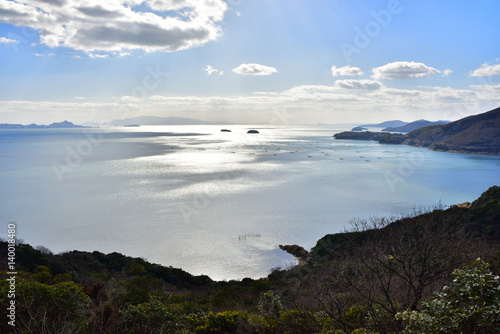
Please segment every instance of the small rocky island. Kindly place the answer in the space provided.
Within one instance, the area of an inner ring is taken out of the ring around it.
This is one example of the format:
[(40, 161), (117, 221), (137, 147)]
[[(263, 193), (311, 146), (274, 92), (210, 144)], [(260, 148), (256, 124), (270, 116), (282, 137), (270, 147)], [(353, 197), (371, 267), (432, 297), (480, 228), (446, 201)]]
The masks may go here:
[(246, 132), (249, 134), (257, 134), (260, 132), (256, 130), (250, 130)]

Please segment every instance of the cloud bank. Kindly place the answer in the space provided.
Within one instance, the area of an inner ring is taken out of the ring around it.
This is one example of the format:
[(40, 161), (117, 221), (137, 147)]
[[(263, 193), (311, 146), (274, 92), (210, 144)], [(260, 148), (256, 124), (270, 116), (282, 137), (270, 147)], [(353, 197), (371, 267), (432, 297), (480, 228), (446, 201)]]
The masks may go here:
[(50, 47), (65, 47), (86, 52), (103, 51), (107, 52), (139, 49), (147, 52), (158, 51), (172, 52), (202, 45), (219, 37), (223, 33), (217, 23), (222, 20), (227, 9), (227, 4), (221, 0), (124, 0), (120, 1), (108, 0), (17, 0), (7, 1), (1, 0), (0, 5), (0, 22), (36, 29), (39, 33), (41, 43)]
[(252, 63), (248, 63), (250, 64), (242, 64), (237, 67), (232, 72), (243, 75), (266, 76), (277, 72), (279, 71), (275, 68), (258, 64)]
[(377, 81), (371, 80), (358, 80), (349, 79), (345, 80), (337, 80), (333, 86), (345, 89), (354, 89), (375, 90), (379, 89), (383, 86)]
[(336, 85), (301, 85), (277, 92), (259, 92), (244, 96), (174, 96), (158, 95), (141, 98), (125, 96), (119, 99), (97, 102), (75, 96), (73, 102), (39, 101), (0, 101), (0, 118), (7, 123), (43, 123), (59, 121), (66, 119), (79, 123), (90, 121), (102, 122), (117, 119), (144, 115), (161, 116), (185, 116), (213, 121), (224, 120), (232, 122), (247, 123), (259, 122), (268, 124), (278, 114), (287, 114), (289, 124), (341, 123), (345, 122), (374, 121), (396, 117), (409, 119), (426, 118), (432, 120), (443, 119), (454, 120), (489, 110), (498, 106), (500, 102), (500, 84), (471, 86), (467, 89), (455, 89), (448, 87), (422, 87), (418, 89), (402, 89), (386, 86), (372, 80), (337, 80)]
[(373, 77), (375, 79), (387, 79), (394, 80), (416, 78), (423, 78), (431, 75), (440, 73), (440, 71), (434, 68), (428, 66), (422, 63), (411, 62), (405, 61), (397, 61), (378, 67), (372, 69)]

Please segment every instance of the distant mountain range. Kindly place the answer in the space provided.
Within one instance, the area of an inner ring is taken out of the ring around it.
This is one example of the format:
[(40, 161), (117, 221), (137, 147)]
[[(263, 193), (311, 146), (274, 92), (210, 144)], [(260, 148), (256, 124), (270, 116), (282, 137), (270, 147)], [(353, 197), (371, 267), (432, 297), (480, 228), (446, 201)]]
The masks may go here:
[(372, 124), (368, 124), (360, 125), (360, 127), (383, 127), (381, 128), (390, 127), (398, 127), (403, 126), (407, 124), (409, 124), (409, 122), (405, 122), (400, 120), (390, 120), (392, 121), (387, 121), (380, 123)]
[(86, 126), (76, 125), (71, 122), (67, 121), (62, 121), (64, 122), (53, 123), (49, 125), (40, 125), (34, 124), (34, 123), (29, 125), (15, 124), (6, 124), (4, 123), (0, 124), (0, 129), (44, 129), (65, 128), (87, 128)]
[[(167, 117), (145, 116), (138, 117), (115, 120), (105, 124), (104, 125), (111, 126), (148, 125), (229, 125), (232, 123), (222, 122), (209, 122), (196, 119), (180, 117)], [(49, 125), (38, 125), (33, 123), (29, 125), (17, 124), (0, 124), (0, 129), (40, 129), (63, 128), (85, 128), (102, 125), (104, 124), (92, 123), (85, 123), (90, 126), (77, 125), (68, 121), (62, 121), (64, 122), (53, 123)]]
[[(337, 139), (375, 140), (383, 143), (402, 143), (414, 146), (428, 147), (433, 150), (466, 153), (489, 154), (500, 155), (500, 107), (488, 112), (467, 117), (450, 123), (425, 126), (412, 131), (404, 135), (400, 134), (393, 134), (386, 132), (359, 132), (353, 131), (343, 132), (333, 135)], [(422, 121), (412, 122), (417, 123)]]
[(442, 121), (442, 120), (434, 122), (429, 121), (421, 119), (413, 122), (405, 122), (400, 120), (396, 120), (386, 121), (381, 123), (360, 125), (360, 126), (353, 129), (352, 131), (362, 131), (363, 128), (368, 127), (379, 127), (383, 128), (382, 131), (391, 132), (398, 132), (407, 133), (420, 128), (431, 125), (437, 125), (446, 124), (451, 121)]
[(451, 122), (449, 121), (442, 121), (442, 120), (434, 122), (429, 121), (425, 120), (421, 119), (423, 120), (419, 120), (409, 123), (408, 123), (402, 126), (393, 127), (389, 127), (382, 129), (382, 131), (393, 132), (400, 132), (407, 133), (418, 129), (427, 126), (434, 125), (438, 125), (447, 124)]
[(133, 124), (142, 125), (226, 125), (231, 124), (226, 122), (209, 122), (196, 119), (180, 117), (167, 117), (145, 116), (141, 116), (139, 117), (134, 117), (111, 121), (111, 122), (106, 125), (117, 126), (124, 126)]

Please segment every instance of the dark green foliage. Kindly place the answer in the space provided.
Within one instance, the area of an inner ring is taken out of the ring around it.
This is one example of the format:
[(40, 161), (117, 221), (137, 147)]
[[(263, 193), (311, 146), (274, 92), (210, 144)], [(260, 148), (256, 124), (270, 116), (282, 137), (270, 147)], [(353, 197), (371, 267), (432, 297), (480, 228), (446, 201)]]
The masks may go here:
[(360, 140), (369, 140), (378, 141), (379, 143), (390, 144), (402, 144), (405, 140), (405, 136), (400, 134), (393, 134), (386, 132), (368, 132), (370, 131), (358, 132), (348, 131), (335, 134), (333, 137), (337, 139)]
[[(88, 331), (88, 325), (85, 316), (90, 304), (90, 299), (83, 291), (82, 287), (73, 282), (66, 282), (49, 285), (28, 279), (17, 278), (16, 283), (16, 296), (15, 300), (16, 312), (16, 330), (21, 332), (38, 333), (82, 333)], [(0, 298), (2, 298), (2, 306), (6, 302), (8, 286), (7, 282), (4, 278), (0, 283)], [(13, 329), (7, 325), (5, 320), (2, 320), (0, 327), (2, 333), (8, 333)]]
[(123, 333), (145, 334), (162, 333), (174, 333), (179, 329), (176, 321), (176, 317), (161, 301), (156, 298), (151, 298), (150, 300), (141, 304), (134, 306), (131, 305), (123, 311), (120, 321), (120, 327)]
[(383, 134), (382, 134), (379, 140), (378, 139), (379, 143), (384, 144), (400, 144), (404, 143), (405, 140), (405, 136), (403, 135), (393, 134), (385, 133)]
[(480, 222), (481, 227), (493, 229), (497, 232), (492, 235), (491, 230), (486, 233), (496, 238), (500, 237), (500, 187), (498, 186), (491, 187), (485, 192), (475, 201), (471, 204), (471, 213), (472, 219)]

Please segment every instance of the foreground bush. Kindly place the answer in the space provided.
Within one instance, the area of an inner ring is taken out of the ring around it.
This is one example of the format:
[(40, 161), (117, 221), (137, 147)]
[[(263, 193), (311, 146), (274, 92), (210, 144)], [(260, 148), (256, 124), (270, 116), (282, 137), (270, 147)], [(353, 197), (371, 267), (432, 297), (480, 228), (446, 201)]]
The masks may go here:
[(455, 278), (449, 287), (445, 286), (442, 292), (434, 295), (427, 301), (422, 303), (423, 307), (421, 311), (408, 311), (400, 313), (396, 316), (405, 321), (406, 325), (405, 333), (500, 333), (500, 278), (490, 273), (488, 264), (479, 259), (473, 263), (473, 269), (458, 269), (453, 272)]

